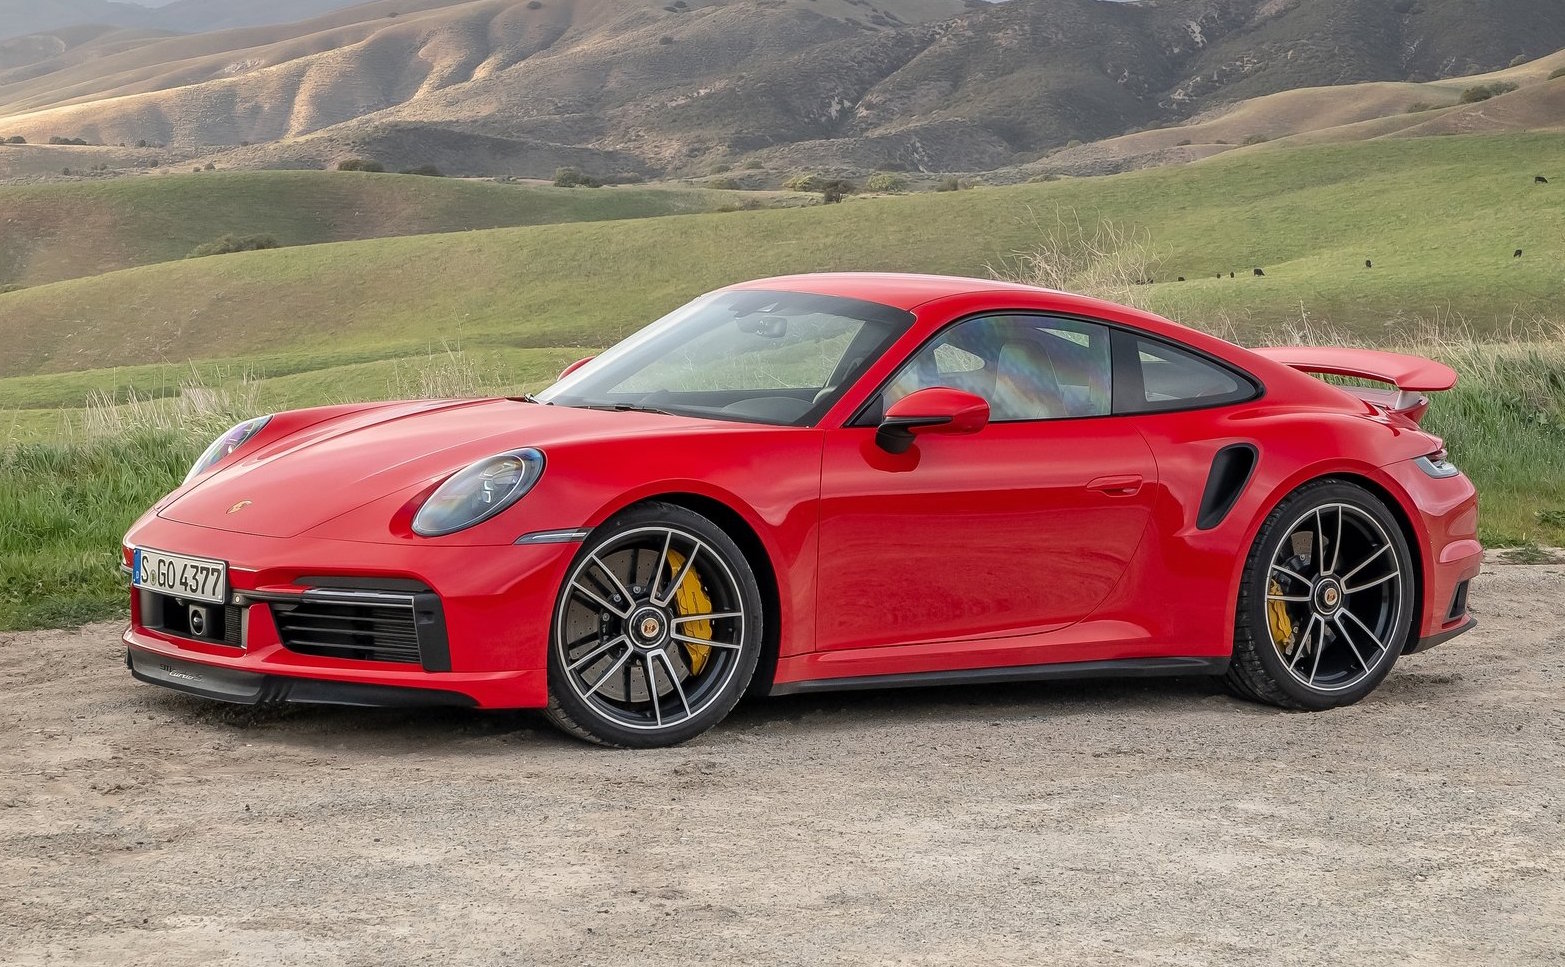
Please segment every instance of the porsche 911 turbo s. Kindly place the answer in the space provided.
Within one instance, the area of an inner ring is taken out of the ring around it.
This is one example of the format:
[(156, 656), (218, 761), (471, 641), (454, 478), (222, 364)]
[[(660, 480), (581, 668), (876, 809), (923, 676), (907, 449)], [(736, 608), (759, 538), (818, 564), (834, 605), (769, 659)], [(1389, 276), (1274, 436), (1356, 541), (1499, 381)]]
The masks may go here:
[(612, 746), (660, 746), (687, 740), (718, 724), (743, 695), (1110, 675), (1217, 675), (1238, 695), (1290, 709), (1321, 710), (1354, 703), (1373, 691), (1399, 659), (1468, 630), (1467, 587), (1480, 568), (1475, 489), (1421, 424), (1431, 393), (1454, 386), (1456, 373), (1421, 357), (1343, 348), (1246, 349), (1147, 313), (1079, 296), (1000, 282), (892, 274), (823, 274), (745, 282), (701, 297), (565, 373), (537, 397), (370, 403), (285, 412), (244, 422), (213, 443), (179, 486), (132, 526), (121, 548), (132, 591), (126, 662), (136, 679), (224, 701), (538, 708), (567, 733)]

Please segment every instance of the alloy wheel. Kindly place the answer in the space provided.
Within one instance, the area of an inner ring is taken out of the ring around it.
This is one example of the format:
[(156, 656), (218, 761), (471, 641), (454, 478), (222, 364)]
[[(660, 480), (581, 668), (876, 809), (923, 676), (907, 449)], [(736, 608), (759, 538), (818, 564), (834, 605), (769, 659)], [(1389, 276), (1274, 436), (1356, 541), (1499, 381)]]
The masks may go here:
[(595, 715), (624, 728), (651, 731), (681, 726), (715, 704), (739, 667), (747, 617), (738, 579), (719, 550), (689, 531), (673, 526), (643, 526), (613, 534), (578, 560), (559, 604), (554, 643), (567, 686)]
[(1379, 520), (1356, 505), (1338, 502), (1322, 504), (1302, 514), (1288, 527), (1269, 563), (1266, 579), (1266, 622), (1270, 640), (1288, 674), (1304, 687), (1323, 692), (1338, 692), (1355, 687), (1394, 656), (1390, 653), (1402, 621), (1409, 579), (1389, 534)]

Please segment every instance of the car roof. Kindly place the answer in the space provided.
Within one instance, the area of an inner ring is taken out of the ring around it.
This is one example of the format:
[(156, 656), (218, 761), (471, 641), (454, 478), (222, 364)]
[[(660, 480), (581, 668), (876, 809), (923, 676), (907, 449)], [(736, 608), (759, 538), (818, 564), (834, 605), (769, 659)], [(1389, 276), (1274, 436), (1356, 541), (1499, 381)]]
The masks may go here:
[(790, 275), (749, 281), (730, 286), (728, 290), (765, 290), (799, 292), (856, 299), (880, 304), (908, 311), (933, 300), (964, 294), (1023, 292), (1033, 297), (1053, 291), (1030, 286), (1000, 281), (948, 276), (902, 273), (843, 272)]

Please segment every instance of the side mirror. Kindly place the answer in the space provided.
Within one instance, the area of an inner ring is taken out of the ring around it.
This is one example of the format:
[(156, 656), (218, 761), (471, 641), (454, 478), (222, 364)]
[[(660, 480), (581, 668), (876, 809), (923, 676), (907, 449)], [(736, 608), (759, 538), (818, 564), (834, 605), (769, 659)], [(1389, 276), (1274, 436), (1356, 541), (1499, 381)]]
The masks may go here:
[(589, 356), (574, 361), (558, 373), (557, 380), (562, 380), (566, 377), (594, 359), (596, 356)]
[(986, 400), (974, 394), (947, 387), (932, 387), (913, 392), (890, 406), (886, 411), (877, 431), (876, 444), (889, 453), (904, 453), (911, 447), (917, 434), (971, 434), (979, 431), (989, 423), (990, 407)]

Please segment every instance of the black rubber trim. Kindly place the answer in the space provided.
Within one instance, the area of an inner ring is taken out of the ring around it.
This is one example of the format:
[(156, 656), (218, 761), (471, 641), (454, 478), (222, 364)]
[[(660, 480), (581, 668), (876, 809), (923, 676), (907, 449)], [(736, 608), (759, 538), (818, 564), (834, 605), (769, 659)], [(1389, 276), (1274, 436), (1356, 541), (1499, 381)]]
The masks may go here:
[(442, 602), (439, 595), (431, 592), (413, 595), (413, 615), (422, 666), (428, 672), (450, 672), (452, 668), (449, 640)]
[(878, 446), (890, 453), (901, 454), (910, 449), (915, 440), (914, 429), (938, 426), (950, 424), (953, 418), (949, 416), (929, 416), (923, 417), (909, 416), (884, 418), (877, 429), (876, 442)]
[(1421, 638), (1415, 639), (1404, 649), (1403, 654), (1412, 654), (1425, 651), (1454, 638), (1472, 629), (1477, 623), (1476, 619), (1470, 616), (1465, 623), (1455, 628)]
[(1234, 507), (1250, 480), (1258, 463), (1258, 449), (1251, 443), (1234, 443), (1221, 448), (1214, 457), (1205, 486), (1196, 523), (1199, 530), (1209, 530), (1220, 524)]
[(477, 707), (477, 702), (469, 696), (446, 690), (342, 682), (262, 674), (219, 667), (148, 653), (132, 647), (127, 649), (126, 661), (133, 677), (140, 681), (202, 697), (242, 705), (290, 703), (372, 707)]
[(1110, 677), (1148, 677), (1221, 675), (1227, 672), (1229, 657), (1223, 656), (1130, 659), (900, 674), (788, 682), (774, 685), (769, 695), (782, 695), (830, 691), (884, 689), (946, 685), (962, 685)]

